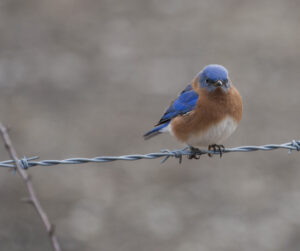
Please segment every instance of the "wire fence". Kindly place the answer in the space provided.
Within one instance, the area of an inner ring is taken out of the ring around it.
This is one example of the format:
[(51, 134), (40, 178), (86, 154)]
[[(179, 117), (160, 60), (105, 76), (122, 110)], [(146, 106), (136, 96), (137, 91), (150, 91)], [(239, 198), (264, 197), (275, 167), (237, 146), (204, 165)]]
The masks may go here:
[[(132, 161), (144, 159), (154, 159), (163, 158), (161, 162), (165, 162), (168, 158), (173, 157), (177, 158), (180, 164), (184, 156), (191, 157), (193, 153), (188, 147), (182, 149), (176, 150), (170, 150), (166, 149), (156, 153), (141, 154), (137, 154), (117, 156), (103, 156), (91, 158), (72, 158), (61, 160), (51, 160), (33, 161), (39, 158), (37, 156), (29, 158), (25, 157), (19, 160), (20, 166), (24, 169), (28, 169), (29, 167), (40, 166), (49, 166), (69, 164), (99, 163), (117, 161), (123, 160), (124, 161)], [(220, 153), (241, 152), (266, 151), (281, 149), (285, 149), (289, 150), (289, 154), (293, 150), (300, 151), (300, 141), (294, 140), (288, 143), (280, 144), (270, 144), (258, 146), (241, 146), (233, 148), (226, 148), (220, 151), (201, 150), (195, 154), (199, 157), (206, 154), (215, 155), (215, 154), (219, 155)], [(0, 162), (0, 167), (14, 168), (16, 167), (13, 160), (8, 160)]]
[(92, 158), (73, 158), (61, 160), (50, 160), (34, 161), (39, 158), (37, 156), (29, 158), (24, 157), (19, 159), (10, 139), (7, 129), (0, 122), (0, 132), (4, 141), (5, 147), (12, 159), (0, 162), (0, 167), (10, 168), (19, 174), (25, 183), (29, 194), (29, 198), (25, 200), (33, 205), (43, 223), (54, 251), (61, 251), (61, 247), (55, 232), (55, 228), (41, 204), (33, 187), (33, 184), (29, 175), (26, 171), (29, 167), (38, 166), (51, 166), (65, 164), (101, 163), (122, 160), (133, 161), (143, 159), (152, 159), (163, 158), (161, 162), (164, 162), (171, 157), (179, 158), (179, 163), (181, 163), (184, 156), (191, 158), (198, 158), (202, 155), (206, 154), (210, 156), (217, 154), (221, 157), (223, 153), (236, 152), (268, 151), (278, 149), (287, 149), (290, 154), (292, 150), (300, 151), (300, 141), (293, 140), (290, 142), (282, 144), (273, 144), (258, 146), (243, 146), (232, 148), (220, 148), (222, 147), (213, 148), (213, 150), (191, 149), (188, 147), (177, 150), (162, 150), (157, 153), (125, 155), (121, 156), (103, 156)]

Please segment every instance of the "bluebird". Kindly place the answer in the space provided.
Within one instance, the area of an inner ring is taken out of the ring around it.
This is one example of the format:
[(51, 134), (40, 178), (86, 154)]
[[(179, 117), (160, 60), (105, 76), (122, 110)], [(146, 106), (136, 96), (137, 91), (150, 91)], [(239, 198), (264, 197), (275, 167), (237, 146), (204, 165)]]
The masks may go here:
[(197, 158), (197, 154), (200, 150), (196, 147), (204, 146), (208, 147), (208, 150), (214, 150), (218, 149), (221, 158), (224, 146), (220, 144), (234, 132), (240, 122), (242, 115), (242, 99), (237, 89), (234, 87), (229, 78), (227, 69), (220, 65), (212, 64), (206, 66), (196, 76), (193, 80), (178, 96), (170, 105), (154, 128), (144, 135), (144, 139), (149, 139), (164, 132), (168, 132), (172, 135), (179, 141), (188, 145), (192, 153), (190, 158)]

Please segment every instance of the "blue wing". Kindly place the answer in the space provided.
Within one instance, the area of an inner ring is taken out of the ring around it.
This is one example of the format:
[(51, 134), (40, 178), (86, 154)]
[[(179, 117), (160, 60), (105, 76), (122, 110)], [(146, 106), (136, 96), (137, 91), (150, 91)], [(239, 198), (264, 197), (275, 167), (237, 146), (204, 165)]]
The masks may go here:
[(191, 111), (196, 107), (196, 104), (199, 96), (193, 89), (191, 85), (188, 85), (179, 95), (176, 100), (173, 101), (164, 114), (156, 126), (163, 124), (170, 121), (173, 118), (179, 115), (182, 115)]
[(161, 133), (165, 130), (169, 124), (171, 119), (179, 115), (182, 115), (187, 113), (193, 110), (196, 106), (197, 101), (199, 96), (193, 89), (191, 85), (188, 85), (179, 95), (176, 100), (173, 101), (164, 114), (160, 120), (153, 129), (149, 131), (144, 135), (144, 139), (149, 139)]

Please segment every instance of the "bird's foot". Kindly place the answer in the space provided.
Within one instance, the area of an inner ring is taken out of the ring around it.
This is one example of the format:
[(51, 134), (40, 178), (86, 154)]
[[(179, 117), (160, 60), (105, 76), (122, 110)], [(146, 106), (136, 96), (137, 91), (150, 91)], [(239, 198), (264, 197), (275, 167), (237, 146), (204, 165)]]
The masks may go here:
[[(224, 145), (221, 145), (213, 144), (208, 146), (208, 150), (211, 151), (213, 150), (215, 152), (219, 152), (220, 156), (221, 159), (223, 153), (225, 149)], [(208, 152), (208, 156), (211, 157), (214, 155), (210, 153), (209, 154)]]
[(188, 159), (199, 159), (202, 153), (203, 155), (203, 153), (200, 149), (190, 146), (189, 146), (191, 153), (188, 157)]

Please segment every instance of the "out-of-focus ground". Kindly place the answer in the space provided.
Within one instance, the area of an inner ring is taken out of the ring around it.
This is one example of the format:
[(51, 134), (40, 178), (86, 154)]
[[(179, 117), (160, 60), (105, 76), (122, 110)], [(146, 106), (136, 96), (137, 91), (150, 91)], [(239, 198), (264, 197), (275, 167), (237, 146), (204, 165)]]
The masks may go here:
[[(300, 2), (295, 0), (212, 1), (108, 0), (97, 1), (53, 0), (2, 0), (0, 6), (0, 121), (11, 128), (10, 134), (20, 157), (38, 155), (43, 159), (55, 159), (155, 152), (165, 148), (174, 149), (182, 147), (167, 134), (145, 142), (141, 136), (156, 123), (170, 102), (207, 63), (224, 64), (228, 69), (232, 80), (243, 96), (244, 116), (238, 130), (224, 145), (232, 146), (287, 142), (299, 138), (300, 23)], [(56, 227), (57, 234), (64, 250), (147, 251), (157, 250), (168, 251), (254, 251), (297, 251), (300, 245), (300, 153), (279, 151), (227, 154), (221, 159), (204, 157), (199, 160), (183, 160), (181, 167), (175, 159), (169, 159), (163, 166), (158, 160), (31, 168), (29, 172), (42, 203)], [(43, 226), (32, 206), (20, 203), (20, 199), (27, 196), (26, 188), (19, 177), (3, 167), (0, 171), (0, 251), (29, 251), (52, 250)], [(0, 143), (0, 160), (7, 160), (8, 154)]]

